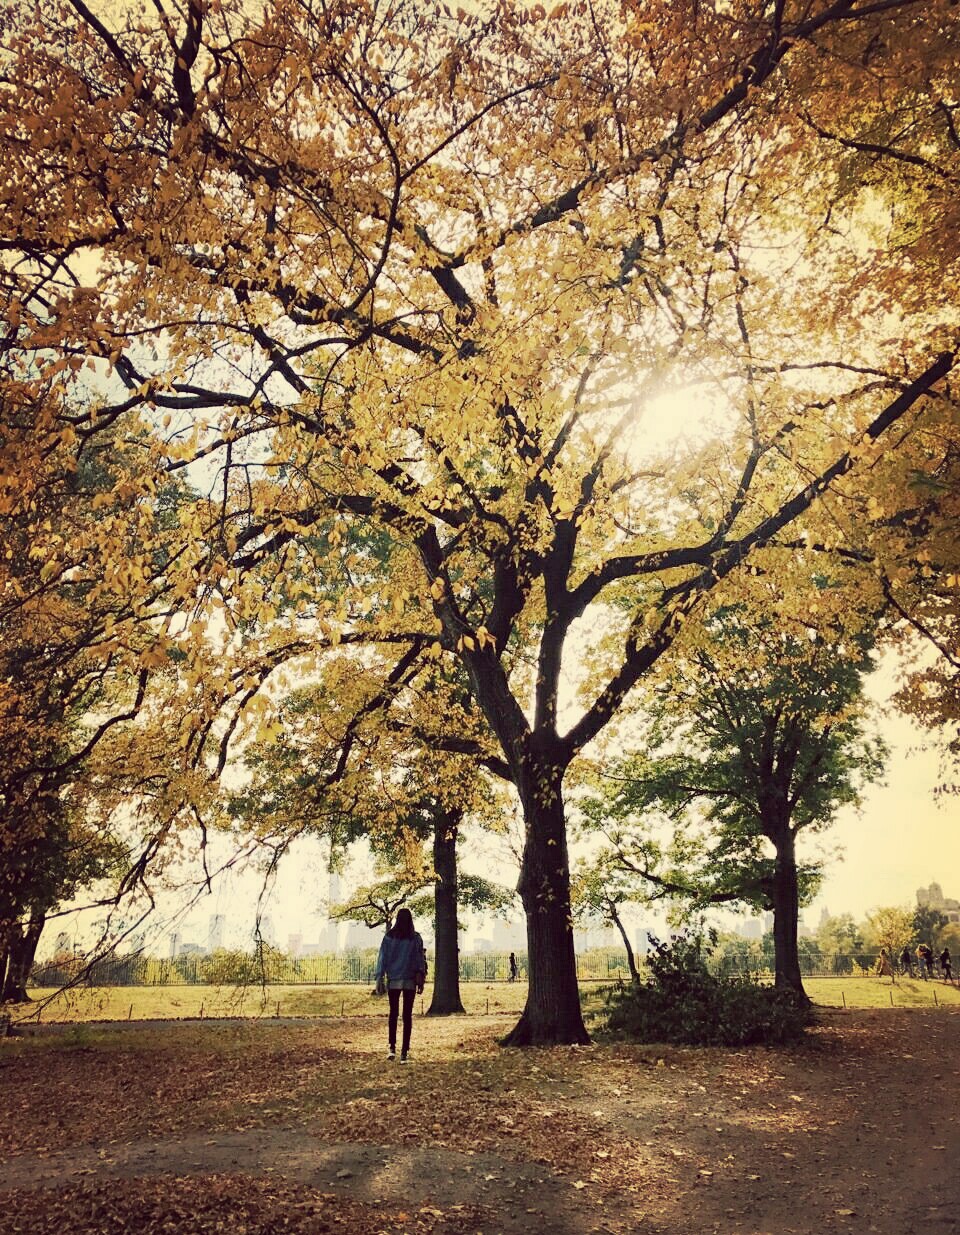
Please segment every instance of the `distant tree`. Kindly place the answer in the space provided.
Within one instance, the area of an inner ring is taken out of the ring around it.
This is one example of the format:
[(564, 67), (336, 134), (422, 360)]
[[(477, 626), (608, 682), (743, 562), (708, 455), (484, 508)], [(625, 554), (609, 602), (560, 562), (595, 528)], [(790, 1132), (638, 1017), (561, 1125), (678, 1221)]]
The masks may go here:
[(877, 949), (885, 948), (891, 959), (895, 959), (904, 948), (910, 946), (914, 937), (914, 918), (910, 910), (902, 907), (881, 907), (867, 914), (867, 944)]
[(717, 940), (712, 954), (715, 961), (722, 972), (750, 973), (758, 971), (765, 966), (763, 945), (761, 940), (746, 938), (738, 934), (717, 931)]
[[(620, 863), (666, 893), (688, 898), (692, 906), (738, 901), (773, 910), (776, 984), (803, 993), (798, 947), (798, 908), (817, 886), (818, 867), (798, 861), (796, 840), (801, 833), (818, 833), (831, 824), (841, 806), (857, 803), (861, 785), (880, 775), (884, 747), (867, 732), (863, 677), (873, 667), (866, 639), (798, 624), (791, 629), (737, 609), (720, 610), (704, 627), (704, 637), (677, 657), (656, 691), (645, 696), (649, 728), (642, 734), (647, 753), (621, 761), (610, 770), (606, 794), (586, 810), (615, 840)], [(644, 831), (644, 817), (659, 809), (677, 826), (672, 869), (665, 867)]]
[[(347, 650), (340, 659), (329, 658), (315, 683), (286, 693), (267, 732), (243, 754), (248, 783), (229, 797), (229, 810), (242, 836), (261, 835), (275, 866), (294, 839), (305, 834), (328, 838), (334, 862), (352, 843), (367, 841), (381, 866), (376, 882), (356, 891), (335, 913), (374, 926), (388, 925), (403, 903), (434, 919), (435, 959), (431, 1016), (463, 1012), (459, 988), (458, 912), (465, 908), (499, 908), (514, 895), (489, 881), (461, 876), (458, 867), (458, 843), (464, 822), (490, 825), (500, 811), (482, 767), (482, 743), (470, 734), (472, 704), (469, 695), (435, 665), (420, 666), (412, 656), (390, 667), (379, 680), (371, 673), (357, 675), (355, 653)], [(449, 723), (457, 715), (459, 743), (450, 743)], [(416, 895), (430, 886), (430, 904)], [(384, 727), (383, 711), (392, 705), (389, 725)]]
[(935, 951), (939, 950), (941, 937), (943, 930), (949, 923), (949, 918), (940, 910), (931, 906), (923, 905), (917, 907), (913, 913), (913, 934), (911, 942), (915, 946), (921, 943), (925, 943), (931, 946)]
[(426, 897), (416, 895), (432, 883), (429, 871), (425, 869), (416, 874), (412, 872), (405, 876), (388, 876), (368, 884), (359, 885), (344, 899), (329, 906), (330, 918), (361, 923), (373, 930), (390, 928), (397, 911), (404, 906), (410, 908), (412, 913), (422, 912), (429, 902)]
[(862, 931), (850, 913), (845, 913), (835, 916), (831, 916), (819, 925), (816, 935), (819, 946), (823, 953), (829, 955), (839, 954), (848, 955), (861, 951), (865, 947)]
[(44, 927), (51, 913), (72, 900), (79, 891), (107, 878), (119, 879), (127, 868), (128, 848), (110, 826), (96, 815), (82, 796), (65, 791), (59, 796), (46, 795), (34, 797), (29, 818), (21, 818), (14, 846), (0, 845), (0, 1002), (27, 1002), (27, 983)]
[(581, 863), (572, 874), (572, 908), (575, 920), (597, 920), (614, 926), (620, 934), (626, 952), (629, 971), (634, 982), (640, 982), (640, 975), (629, 935), (622, 918), (621, 910), (626, 905), (649, 900), (647, 894), (630, 872), (625, 871), (615, 852), (608, 850), (588, 862)]
[[(420, 868), (386, 874), (375, 882), (359, 886), (343, 901), (330, 907), (331, 917), (360, 922), (372, 929), (390, 927), (399, 908), (406, 905), (417, 920), (432, 916), (434, 929), (434, 971), (432, 975), (432, 999), (427, 1015), (437, 1016), (464, 1013), (459, 986), (459, 913), (468, 910), (502, 912), (514, 903), (515, 895), (511, 890), (479, 876), (459, 873), (455, 859), (456, 827), (449, 814), (435, 816), (432, 839), (433, 865), (425, 858)], [(448, 862), (451, 848), (454, 852), (454, 862)]]
[[(940, 948), (946, 947), (950, 950), (952, 957), (956, 958), (960, 957), (960, 923), (950, 923), (943, 928), (938, 941)], [(954, 973), (960, 966), (955, 958), (954, 963)]]

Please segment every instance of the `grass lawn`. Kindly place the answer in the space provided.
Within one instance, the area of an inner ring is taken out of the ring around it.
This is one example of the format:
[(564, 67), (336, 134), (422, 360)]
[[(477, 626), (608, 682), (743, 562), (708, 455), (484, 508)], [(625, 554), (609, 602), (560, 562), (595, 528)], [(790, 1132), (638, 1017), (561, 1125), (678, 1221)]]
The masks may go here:
[[(371, 996), (369, 986), (356, 984), (306, 985), (278, 985), (264, 987), (179, 985), (142, 987), (80, 988), (61, 993), (54, 990), (31, 989), (32, 1003), (11, 1010), (15, 1021), (67, 1022), (238, 1017), (384, 1016), (387, 1001)], [(462, 983), (461, 996), (467, 1013), (520, 1013), (526, 998), (526, 983)], [(416, 1004), (416, 1012), (428, 1010), (433, 989), (429, 984)]]
[[(324, 985), (222, 986), (174, 985), (154, 987), (79, 988), (59, 994), (53, 990), (32, 989), (33, 1003), (12, 1009), (14, 1021), (68, 1022), (245, 1017), (333, 1017), (384, 1016), (386, 1002), (371, 996), (368, 986), (353, 984)], [(937, 981), (899, 980), (894, 985), (875, 977), (807, 979), (805, 987), (815, 1005), (857, 1008), (960, 1006), (960, 986)], [(523, 1009), (527, 990), (525, 982), (462, 983), (461, 995), (467, 1014), (516, 1015)], [(587, 1010), (599, 1007), (598, 991), (603, 983), (580, 983)], [(429, 985), (416, 1005), (416, 1012), (428, 1010), (433, 989)]]
[(911, 1007), (960, 1006), (960, 985), (955, 981), (952, 985), (939, 980), (899, 979), (892, 985), (888, 978), (869, 977), (805, 979), (805, 989), (814, 1003), (821, 1006), (858, 1008)]

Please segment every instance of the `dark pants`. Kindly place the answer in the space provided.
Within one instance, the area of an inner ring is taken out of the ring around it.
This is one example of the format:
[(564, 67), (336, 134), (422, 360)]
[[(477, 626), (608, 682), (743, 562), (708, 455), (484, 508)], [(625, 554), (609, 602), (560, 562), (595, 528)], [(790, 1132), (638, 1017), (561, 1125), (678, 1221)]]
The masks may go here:
[(407, 1054), (409, 1050), (412, 1027), (412, 1014), (416, 991), (412, 989), (399, 990), (392, 988), (388, 990), (389, 1006), (388, 1033), (390, 1048), (395, 1050), (401, 994), (403, 998), (403, 1032), (401, 1050), (401, 1054)]

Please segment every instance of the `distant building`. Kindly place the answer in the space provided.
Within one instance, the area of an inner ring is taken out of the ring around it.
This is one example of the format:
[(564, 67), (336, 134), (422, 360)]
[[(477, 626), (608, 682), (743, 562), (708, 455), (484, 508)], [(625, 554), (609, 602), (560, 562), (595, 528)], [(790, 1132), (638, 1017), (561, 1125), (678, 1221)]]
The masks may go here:
[(343, 950), (348, 951), (366, 949), (375, 946), (379, 946), (381, 935), (377, 932), (372, 930), (363, 923), (351, 922), (347, 926), (343, 943)]
[(493, 952), (494, 949), (492, 940), (478, 937), (473, 940), (473, 952)]
[(519, 923), (496, 920), (493, 924), (492, 931), (492, 940), (493, 950), (503, 953), (525, 949), (527, 941), (525, 925)]
[(179, 945), (177, 953), (178, 956), (197, 955), (206, 955), (206, 949), (201, 945), (190, 942), (184, 942)]
[(952, 923), (960, 923), (960, 901), (944, 897), (940, 883), (933, 882), (926, 888), (919, 888), (916, 893), (918, 906), (938, 910)]
[(170, 953), (170, 958), (175, 958), (178, 954), (178, 947), (180, 940), (179, 934), (174, 932), (169, 935)]
[(744, 919), (741, 923), (738, 932), (741, 936), (747, 939), (760, 940), (763, 934), (763, 927), (760, 920), (754, 918), (752, 919)]
[(288, 934), (287, 953), (291, 958), (296, 959), (301, 955), (303, 947), (303, 938), (301, 933)]
[(214, 952), (223, 948), (223, 937), (225, 922), (225, 916), (222, 914), (213, 914), (209, 916), (208, 929), (208, 948), (210, 952)]

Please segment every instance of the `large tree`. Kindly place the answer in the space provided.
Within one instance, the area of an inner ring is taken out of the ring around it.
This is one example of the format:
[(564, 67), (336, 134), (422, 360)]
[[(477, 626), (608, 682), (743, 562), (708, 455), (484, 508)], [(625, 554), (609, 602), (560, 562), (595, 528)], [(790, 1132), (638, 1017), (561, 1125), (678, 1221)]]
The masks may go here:
[[(527, 912), (530, 989), (513, 1042), (585, 1041), (575, 975), (563, 789), (570, 764), (614, 720), (631, 689), (666, 654), (707, 595), (762, 557), (794, 553), (836, 533), (814, 517), (825, 493), (852, 487), (926, 410), (955, 364), (948, 290), (956, 281), (956, 132), (957, 17), (947, 0), (593, 4), (543, 11), (509, 6), (459, 16), (409, 0), (187, 2), (185, 14), (129, 15), (121, 26), (80, 0), (44, 0), (11, 19), (0, 116), (8, 367), (4, 381), (3, 504), (25, 510), (37, 554), (119, 599), (109, 636), (144, 668), (175, 657), (183, 695), (173, 732), (186, 767), (212, 775), (211, 741), (238, 737), (278, 662), (299, 646), (311, 665), (327, 648), (358, 645), (355, 670), (385, 676), (405, 657), (459, 661), (520, 801), (527, 829), (519, 889)], [(139, 466), (109, 497), (101, 524), (60, 543), (16, 496), (27, 452), (81, 455), (118, 428)], [(713, 415), (723, 439), (672, 459), (657, 451), (649, 417), (673, 393), (676, 416)], [(179, 541), (158, 556), (151, 518), (163, 480), (186, 471), (205, 495), (178, 524)], [(378, 579), (350, 575), (351, 528), (375, 528), (391, 545)], [(579, 715), (560, 715), (569, 644), (590, 678)], [(909, 237), (886, 209), (908, 185), (913, 224)], [(850, 152), (871, 158), (869, 185), (849, 177)], [(336, 565), (348, 579), (332, 600), (322, 585)], [(590, 637), (619, 619), (618, 644)]]

